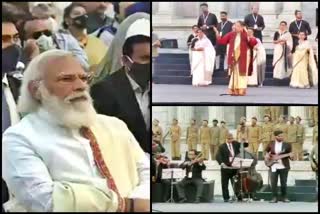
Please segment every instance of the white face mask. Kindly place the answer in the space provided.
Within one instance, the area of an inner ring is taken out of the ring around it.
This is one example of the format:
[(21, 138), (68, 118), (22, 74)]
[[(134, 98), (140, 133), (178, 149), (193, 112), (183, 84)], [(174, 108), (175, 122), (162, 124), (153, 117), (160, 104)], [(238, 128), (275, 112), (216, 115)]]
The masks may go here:
[(109, 3), (111, 4), (108, 4), (106, 11), (105, 9), (104, 15), (110, 17), (110, 18), (114, 18), (115, 15), (114, 8), (113, 4)]
[(54, 49), (54, 45), (52, 37), (49, 37), (45, 35), (41, 35), (36, 41), (37, 44), (40, 50), (40, 52), (42, 52), (52, 49)]
[(59, 26), (56, 20), (51, 17), (47, 20), (50, 22), (50, 25), (53, 32), (57, 32), (59, 30)]

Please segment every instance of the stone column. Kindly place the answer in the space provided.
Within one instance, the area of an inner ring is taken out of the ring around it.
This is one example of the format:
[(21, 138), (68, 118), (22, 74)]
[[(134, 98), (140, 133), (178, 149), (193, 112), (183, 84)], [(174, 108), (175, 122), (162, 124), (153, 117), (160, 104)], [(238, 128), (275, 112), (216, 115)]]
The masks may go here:
[(247, 106), (246, 109), (246, 113), (247, 125), (250, 125), (251, 123), (251, 119), (252, 117), (256, 117), (258, 122), (262, 121), (262, 118), (261, 118), (259, 106)]
[(225, 2), (208, 2), (207, 1), (208, 5), (209, 12), (214, 13), (217, 17), (219, 23), (220, 12), (224, 10), (225, 10)]
[(290, 106), (289, 109), (288, 113), (288, 117), (290, 116), (297, 117), (295, 116), (300, 116), (302, 120), (301, 123), (307, 125), (309, 121), (307, 120), (309, 119), (307, 114), (307, 110), (306, 107), (302, 106)]
[(209, 106), (208, 109), (208, 120), (210, 127), (212, 124), (212, 120), (217, 119), (219, 122), (219, 124), (221, 120), (225, 120), (224, 115), (225, 110), (231, 107), (227, 106), (229, 107), (219, 106)]
[(177, 118), (179, 122), (179, 124), (182, 130), (182, 137), (185, 138), (186, 133), (186, 129), (190, 124), (191, 119), (194, 117), (194, 107), (190, 106), (182, 107), (178, 106), (180, 107), (177, 107)]

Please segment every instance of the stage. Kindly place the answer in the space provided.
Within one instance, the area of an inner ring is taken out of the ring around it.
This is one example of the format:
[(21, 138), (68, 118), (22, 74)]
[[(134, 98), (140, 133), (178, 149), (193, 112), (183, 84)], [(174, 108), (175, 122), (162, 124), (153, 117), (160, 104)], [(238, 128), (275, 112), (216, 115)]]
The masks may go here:
[(271, 203), (267, 201), (254, 201), (249, 203), (245, 202), (224, 203), (222, 198), (217, 198), (214, 203), (202, 203), (196, 204), (188, 203), (184, 204), (172, 203), (173, 204), (167, 203), (153, 203), (152, 208), (153, 212), (257, 212), (279, 212), (277, 213), (286, 212), (318, 212), (318, 202), (293, 202), (287, 203), (279, 202), (275, 204)]
[(216, 103), (237, 104), (299, 104), (318, 104), (318, 88), (304, 89), (298, 89), (290, 88), (287, 86), (264, 86), (260, 88), (256, 87), (248, 87), (246, 96), (220, 96), (220, 94), (226, 94), (228, 89), (227, 85), (212, 85), (205, 87), (194, 87), (191, 85), (178, 85), (156, 84), (152, 84), (152, 101), (154, 104), (161, 103), (195, 103), (212, 104)]

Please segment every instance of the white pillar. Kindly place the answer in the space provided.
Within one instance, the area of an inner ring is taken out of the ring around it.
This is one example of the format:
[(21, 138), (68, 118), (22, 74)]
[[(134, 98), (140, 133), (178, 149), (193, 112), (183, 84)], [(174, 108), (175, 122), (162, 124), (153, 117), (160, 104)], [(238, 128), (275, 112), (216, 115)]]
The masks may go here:
[(302, 120), (301, 123), (307, 125), (308, 123), (308, 119), (306, 107), (302, 106), (291, 106), (289, 107), (288, 116), (292, 116), (295, 117), (300, 116)]
[(251, 124), (251, 119), (252, 117), (256, 117), (257, 119), (257, 121), (261, 121), (259, 106), (247, 106), (246, 109), (246, 113), (247, 125)]
[(229, 107), (217, 106), (209, 106), (208, 109), (208, 121), (211, 126), (212, 124), (212, 120), (217, 119), (219, 122), (220, 124), (220, 121), (225, 119), (224, 117), (224, 113), (225, 109), (231, 108), (228, 106)]
[(176, 3), (172, 2), (158, 2), (158, 10), (156, 14), (157, 15), (170, 15), (170, 16), (174, 15), (174, 4)]
[(190, 122), (194, 115), (194, 107), (190, 106), (183, 107), (179, 106), (178, 108), (177, 106), (177, 118), (180, 126), (182, 130), (182, 137), (185, 137), (186, 132), (186, 128), (190, 125)]

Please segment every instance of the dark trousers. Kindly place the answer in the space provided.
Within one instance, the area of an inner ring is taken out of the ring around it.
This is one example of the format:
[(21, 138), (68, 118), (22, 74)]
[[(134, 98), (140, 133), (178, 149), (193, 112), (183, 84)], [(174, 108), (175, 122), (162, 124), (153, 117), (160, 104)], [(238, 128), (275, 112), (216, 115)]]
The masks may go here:
[(188, 185), (192, 184), (196, 186), (196, 199), (200, 199), (201, 196), (203, 191), (203, 180), (200, 178), (194, 178), (190, 179), (188, 178), (184, 178), (183, 180), (176, 184), (178, 185), (176, 186), (179, 198), (179, 199), (186, 198), (184, 189), (186, 185)]
[(227, 169), (221, 168), (221, 180), (222, 188), (223, 198), (224, 200), (228, 200), (230, 199), (229, 192), (228, 188), (229, 180), (233, 183), (232, 177), (237, 174), (237, 170), (235, 169)]
[(161, 183), (162, 185), (162, 196), (161, 200), (164, 202), (168, 200), (170, 197), (171, 184), (170, 179), (159, 179), (158, 178), (157, 183)]
[(271, 185), (273, 197), (276, 198), (278, 194), (277, 195), (277, 190), (278, 176), (280, 176), (281, 190), (281, 194), (283, 198), (287, 197), (287, 180), (289, 169), (285, 168), (286, 169), (277, 169), (276, 172), (271, 172)]
[(9, 195), (7, 186), (4, 180), (2, 178), (2, 212), (4, 212), (3, 204), (9, 200)]

